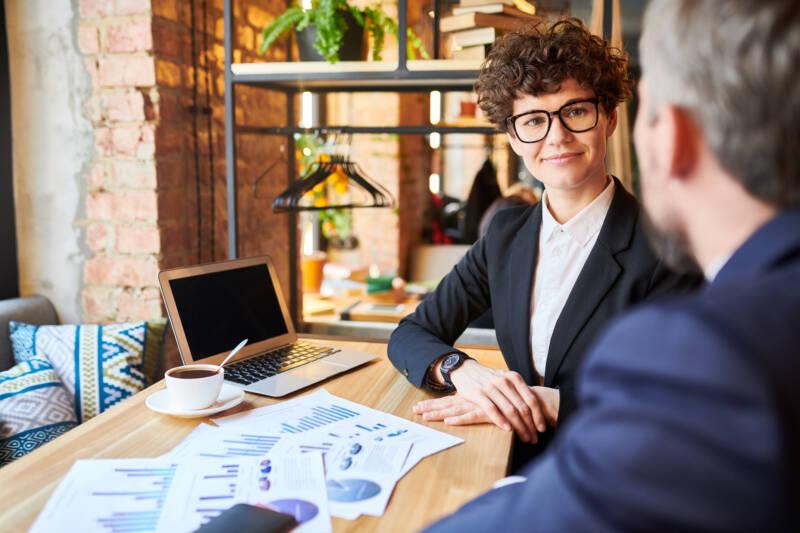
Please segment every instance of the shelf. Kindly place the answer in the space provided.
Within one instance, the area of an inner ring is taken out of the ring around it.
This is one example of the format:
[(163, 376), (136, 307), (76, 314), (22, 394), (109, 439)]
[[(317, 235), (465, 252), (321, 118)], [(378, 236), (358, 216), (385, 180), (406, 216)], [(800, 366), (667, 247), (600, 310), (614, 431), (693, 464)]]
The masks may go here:
[(454, 125), (443, 124), (439, 125), (399, 126), (345, 126), (341, 127), (327, 126), (311, 128), (285, 127), (236, 126), (236, 134), (257, 134), (278, 135), (314, 133), (369, 134), (396, 134), (405, 135), (438, 133), (443, 134), (478, 134), (491, 135), (504, 133), (491, 126), (473, 125)]
[(438, 89), (471, 91), (480, 69), (481, 60), (408, 60), (406, 70), (400, 70), (397, 61), (345, 61), (334, 64), (323, 62), (276, 62), (231, 64), (232, 83), (251, 84), (285, 90), (310, 90), (322, 92), (361, 91), (428, 91)]

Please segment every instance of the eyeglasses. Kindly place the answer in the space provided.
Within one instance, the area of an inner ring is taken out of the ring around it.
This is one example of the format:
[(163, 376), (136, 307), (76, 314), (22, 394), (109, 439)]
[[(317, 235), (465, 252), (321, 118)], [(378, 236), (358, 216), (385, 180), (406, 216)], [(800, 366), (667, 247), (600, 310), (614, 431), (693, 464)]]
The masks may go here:
[(534, 143), (539, 142), (546, 138), (551, 128), (554, 117), (558, 116), (563, 126), (568, 130), (574, 133), (579, 133), (591, 130), (598, 124), (598, 106), (599, 100), (594, 98), (584, 100), (569, 102), (553, 113), (543, 110), (533, 110), (506, 118), (507, 129), (511, 131), (518, 140), (524, 143)]

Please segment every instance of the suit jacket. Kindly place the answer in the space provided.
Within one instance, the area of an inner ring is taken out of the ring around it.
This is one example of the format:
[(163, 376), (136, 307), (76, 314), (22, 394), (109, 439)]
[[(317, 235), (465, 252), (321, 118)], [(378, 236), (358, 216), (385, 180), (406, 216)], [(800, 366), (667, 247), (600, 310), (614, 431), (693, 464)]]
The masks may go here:
[[(428, 367), (442, 355), (458, 351), (451, 346), (471, 322), (491, 307), (499, 346), (509, 368), (519, 373), (529, 385), (537, 384), (531, 349), (530, 315), (533, 277), (536, 269), (542, 213), (541, 204), (511, 208), (498, 212), (485, 237), (477, 242), (431, 294), (420, 304), (415, 312), (402, 320), (389, 339), (388, 354), (394, 366), (418, 387), (423, 386)], [(633, 304), (660, 294), (697, 285), (699, 278), (677, 275), (666, 269), (655, 256), (648, 243), (643, 228), (636, 199), (617, 181), (613, 199), (597, 240), (555, 325), (547, 359), (544, 386), (560, 388), (559, 425), (567, 419), (574, 407), (574, 375), (588, 346), (610, 319)]]
[(694, 295), (642, 307), (617, 321), (591, 351), (578, 379), (580, 408), (546, 453), (524, 470), (525, 482), (490, 491), (430, 529), (436, 532), (529, 530), (533, 523), (538, 531), (611, 531), (634, 530), (677, 531), (747, 531), (798, 530), (798, 481), (800, 477), (800, 283), (800, 210), (782, 214), (756, 232), (731, 258), (711, 284)]

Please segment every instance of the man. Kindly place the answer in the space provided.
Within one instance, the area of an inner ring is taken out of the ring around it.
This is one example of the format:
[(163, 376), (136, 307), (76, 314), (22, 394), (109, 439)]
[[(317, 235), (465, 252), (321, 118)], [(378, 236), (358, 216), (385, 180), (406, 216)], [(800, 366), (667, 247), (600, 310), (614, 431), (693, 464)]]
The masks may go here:
[(527, 480), (490, 491), (433, 527), (431, 531), (561, 531), (680, 530), (733, 531), (798, 530), (798, 473), (800, 462), (800, 248), (800, 92), (800, 4), (793, 0), (653, 0), (647, 11), (641, 45), (643, 69), (635, 139), (641, 167), (644, 205), (658, 233), (659, 250), (675, 264), (696, 261), (709, 281), (700, 293), (638, 308), (615, 322), (590, 352), (578, 379), (579, 410), (546, 453), (524, 471)]

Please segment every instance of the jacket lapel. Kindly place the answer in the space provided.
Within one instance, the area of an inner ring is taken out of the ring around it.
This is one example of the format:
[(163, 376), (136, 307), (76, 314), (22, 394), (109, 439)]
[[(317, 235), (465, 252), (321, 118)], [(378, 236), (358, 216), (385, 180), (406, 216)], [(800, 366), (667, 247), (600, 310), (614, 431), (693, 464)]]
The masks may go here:
[(539, 234), (542, 220), (541, 202), (532, 210), (528, 219), (516, 235), (512, 243), (510, 256), (511, 260), (509, 282), (510, 297), (506, 300), (510, 304), (506, 307), (508, 314), (510, 337), (513, 341), (513, 356), (516, 360), (520, 373), (527, 383), (534, 383), (534, 372), (530, 342), (530, 311), (532, 292), (532, 286), (538, 255)]
[(614, 256), (629, 246), (632, 238), (638, 214), (638, 206), (634, 197), (625, 190), (621, 183), (617, 180), (615, 187), (615, 194), (595, 245), (580, 273), (554, 328), (548, 352), (544, 381), (544, 385), (552, 387), (555, 376), (575, 339), (622, 272), (622, 268)]

